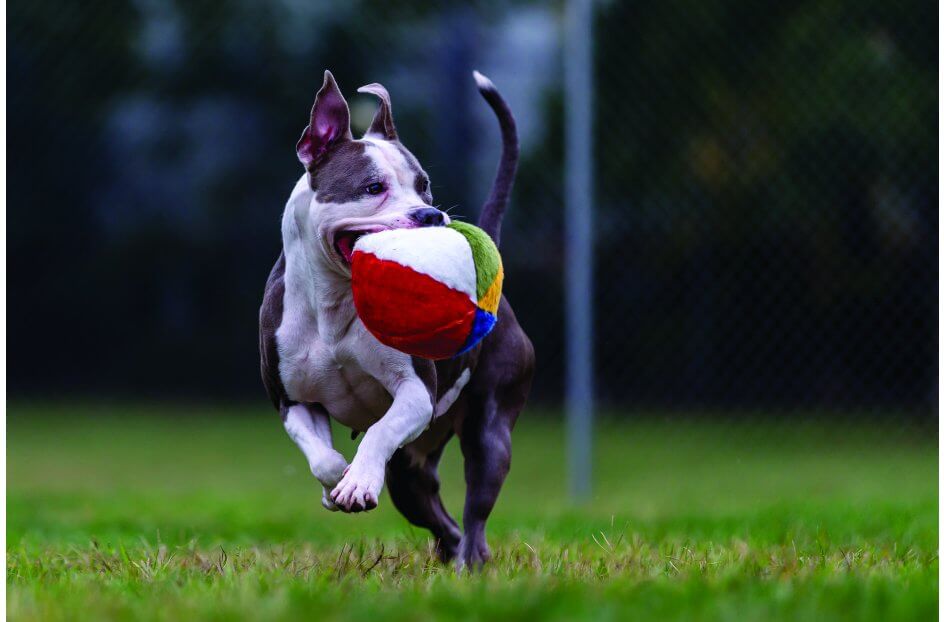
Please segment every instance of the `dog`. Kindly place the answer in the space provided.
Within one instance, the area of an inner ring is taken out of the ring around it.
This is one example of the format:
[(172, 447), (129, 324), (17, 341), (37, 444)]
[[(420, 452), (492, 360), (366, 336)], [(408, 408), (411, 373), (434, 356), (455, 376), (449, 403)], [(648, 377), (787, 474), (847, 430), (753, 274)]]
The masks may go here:
[[(282, 418), (285, 430), (306, 456), (312, 473), (322, 486), (322, 506), (331, 511), (358, 512), (376, 508), (385, 481), (393, 504), (411, 524), (428, 529), (435, 538), (437, 555), (444, 563), (454, 560), (458, 568), (478, 569), (491, 557), (484, 529), (511, 464), (511, 431), (528, 398), (534, 369), (534, 350), (505, 297), (501, 297), (496, 328), (479, 344), (462, 356), (435, 362), (405, 354), (381, 344), (358, 319), (352, 299), (350, 261), (358, 237), (385, 229), (443, 226), (450, 222), (449, 216), (433, 206), (429, 176), (398, 138), (388, 91), (376, 82), (357, 90), (377, 97), (381, 105), (362, 139), (352, 138), (348, 106), (331, 73), (327, 71), (295, 151), (305, 169), (286, 204), (281, 223), (283, 249), (267, 281), (260, 313), (261, 372), (268, 395)], [(478, 90), (497, 116), (503, 147), (496, 177), (478, 223), (496, 242), (516, 171), (519, 150), (515, 122), (508, 106), (490, 79), (474, 71)], [(452, 434), (459, 436), (467, 485), (462, 530), (442, 504), (437, 464)], [(350, 464), (332, 445), (330, 419), (364, 435)]]

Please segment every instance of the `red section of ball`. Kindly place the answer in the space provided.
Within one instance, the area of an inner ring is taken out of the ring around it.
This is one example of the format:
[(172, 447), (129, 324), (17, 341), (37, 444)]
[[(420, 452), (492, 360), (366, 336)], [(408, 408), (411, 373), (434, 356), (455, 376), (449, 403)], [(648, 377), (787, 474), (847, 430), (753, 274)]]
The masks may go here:
[(372, 254), (358, 251), (354, 253), (352, 260), (352, 286), (354, 302), (358, 314), (367, 329), (382, 343), (406, 353), (434, 360), (449, 358), (455, 355), (465, 343), (474, 323), (476, 306), (466, 294), (450, 288), (437, 280), (394, 262), (379, 259)]

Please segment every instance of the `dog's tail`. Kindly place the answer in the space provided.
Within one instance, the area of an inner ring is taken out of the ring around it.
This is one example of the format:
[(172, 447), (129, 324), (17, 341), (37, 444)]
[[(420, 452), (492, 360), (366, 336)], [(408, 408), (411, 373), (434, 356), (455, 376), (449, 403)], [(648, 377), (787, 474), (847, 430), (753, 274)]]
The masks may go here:
[(502, 151), (497, 171), (490, 194), (481, 210), (478, 226), (490, 235), (496, 244), (499, 245), (502, 220), (514, 181), (519, 157), (519, 146), (515, 120), (509, 107), (491, 80), (475, 70), (473, 74), (480, 93), (492, 109), (498, 119), (502, 141)]

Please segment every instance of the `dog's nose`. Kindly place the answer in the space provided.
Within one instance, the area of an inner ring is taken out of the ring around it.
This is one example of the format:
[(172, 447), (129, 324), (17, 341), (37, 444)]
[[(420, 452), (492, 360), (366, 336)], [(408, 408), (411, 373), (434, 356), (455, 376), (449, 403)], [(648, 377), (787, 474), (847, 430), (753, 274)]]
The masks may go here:
[(424, 207), (415, 209), (409, 213), (409, 218), (422, 227), (435, 226), (442, 226), (445, 224), (444, 213), (437, 209), (430, 207)]

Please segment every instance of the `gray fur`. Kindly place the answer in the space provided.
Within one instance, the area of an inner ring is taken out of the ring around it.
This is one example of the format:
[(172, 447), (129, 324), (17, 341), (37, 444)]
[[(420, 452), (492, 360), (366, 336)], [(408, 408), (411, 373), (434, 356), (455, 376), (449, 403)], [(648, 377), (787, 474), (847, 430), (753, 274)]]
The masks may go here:
[(262, 378), (268, 396), (273, 405), (284, 416), (289, 406), (294, 403), (287, 396), (279, 371), (278, 363), (279, 357), (275, 332), (282, 323), (284, 287), (285, 257), (283, 251), (271, 271), (267, 281), (262, 305), (260, 309), (260, 354)]
[(317, 193), (318, 201), (322, 203), (345, 203), (353, 201), (367, 194), (365, 187), (377, 179), (371, 158), (366, 153), (366, 144), (360, 141), (348, 140), (338, 144), (331, 149), (323, 163), (311, 170), (309, 175), (311, 188)]

